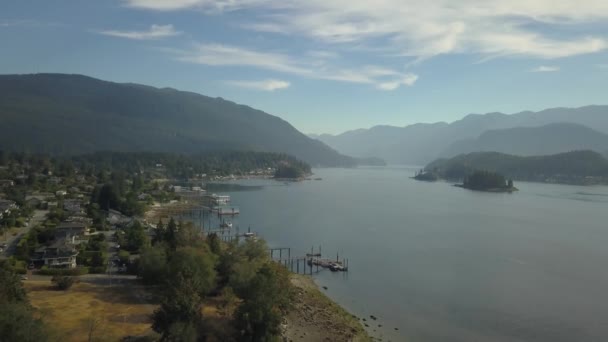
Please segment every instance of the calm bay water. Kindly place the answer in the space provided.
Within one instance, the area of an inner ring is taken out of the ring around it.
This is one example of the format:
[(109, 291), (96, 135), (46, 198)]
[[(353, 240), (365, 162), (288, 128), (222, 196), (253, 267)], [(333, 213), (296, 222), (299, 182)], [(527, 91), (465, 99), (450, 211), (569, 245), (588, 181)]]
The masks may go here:
[[(585, 187), (524, 183), (515, 184), (521, 191), (513, 194), (479, 193), (453, 187), (446, 183), (427, 183), (412, 180), (413, 170), (405, 168), (361, 168), (357, 169), (320, 169), (313, 172), (324, 180), (287, 184), (271, 181), (238, 181), (239, 184), (265, 185), (255, 191), (228, 192), (242, 213), (235, 223), (243, 230), (249, 225), (274, 247), (292, 247), (292, 254), (300, 255), (321, 244), (326, 257), (337, 253), (350, 259), (350, 273), (322, 272), (314, 278), (319, 285), (328, 287), (327, 294), (357, 316), (366, 318), (371, 336), (397, 341), (608, 341), (608, 187)], [(377, 321), (370, 320), (369, 315), (378, 317)]]

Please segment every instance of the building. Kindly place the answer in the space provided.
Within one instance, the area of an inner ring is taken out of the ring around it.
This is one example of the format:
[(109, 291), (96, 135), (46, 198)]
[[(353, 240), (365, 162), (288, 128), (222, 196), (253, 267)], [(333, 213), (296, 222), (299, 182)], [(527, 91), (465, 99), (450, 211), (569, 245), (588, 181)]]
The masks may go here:
[(58, 224), (55, 228), (55, 240), (65, 239), (69, 240), (74, 241), (75, 238), (81, 238), (89, 235), (89, 229), (86, 221), (80, 222), (79, 221), (69, 222), (65, 221)]
[(227, 205), (230, 201), (231, 200), (229, 195), (224, 195), (210, 194), (212, 195), (207, 195), (203, 196), (203, 205), (211, 206), (211, 207)]
[(107, 222), (114, 226), (118, 226), (127, 227), (134, 223), (134, 219), (131, 217), (127, 216), (116, 210), (112, 209), (108, 211)]
[(0, 180), (0, 188), (5, 188), (14, 186), (14, 181), (12, 180)]
[(82, 212), (82, 202), (79, 200), (67, 199), (69, 200), (64, 200), (63, 205), (63, 209), (73, 214)]
[(55, 243), (50, 246), (41, 247), (36, 250), (31, 260), (35, 264), (39, 266), (47, 266), (51, 268), (74, 268), (78, 266), (76, 260), (78, 252), (73, 244), (68, 239), (58, 239)]
[(18, 208), (14, 201), (8, 200), (0, 199), (0, 218), (2, 218), (6, 215), (10, 214), (12, 209), (13, 210)]

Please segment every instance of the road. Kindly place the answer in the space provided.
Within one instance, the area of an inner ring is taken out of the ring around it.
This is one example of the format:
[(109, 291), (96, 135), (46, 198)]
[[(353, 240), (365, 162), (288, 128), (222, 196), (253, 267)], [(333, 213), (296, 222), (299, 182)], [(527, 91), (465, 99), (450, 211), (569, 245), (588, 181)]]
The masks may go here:
[(43, 210), (35, 210), (34, 213), (27, 226), (20, 229), (17, 235), (14, 236), (10, 235), (8, 236), (6, 241), (1, 241), (7, 245), (7, 247), (0, 255), (1, 258), (6, 258), (11, 256), (15, 253), (16, 247), (21, 238), (26, 234), (28, 234), (31, 228), (36, 226), (44, 221), (49, 211)]

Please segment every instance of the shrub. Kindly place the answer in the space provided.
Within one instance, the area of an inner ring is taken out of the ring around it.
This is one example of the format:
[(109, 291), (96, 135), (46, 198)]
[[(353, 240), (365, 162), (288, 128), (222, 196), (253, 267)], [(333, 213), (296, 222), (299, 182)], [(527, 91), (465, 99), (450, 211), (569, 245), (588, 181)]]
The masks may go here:
[(69, 276), (65, 276), (55, 275), (51, 280), (52, 283), (56, 286), (58, 290), (62, 290), (64, 291), (70, 289), (75, 282), (77, 282), (75, 278)]

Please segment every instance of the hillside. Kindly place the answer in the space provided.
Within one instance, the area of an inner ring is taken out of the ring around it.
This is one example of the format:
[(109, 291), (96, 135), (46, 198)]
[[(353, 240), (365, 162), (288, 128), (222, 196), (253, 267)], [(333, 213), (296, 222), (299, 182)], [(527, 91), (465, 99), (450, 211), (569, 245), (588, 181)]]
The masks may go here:
[(477, 138), (455, 142), (441, 156), (449, 157), (474, 152), (491, 151), (523, 156), (548, 155), (569, 151), (582, 150), (593, 150), (599, 152), (608, 151), (608, 135), (594, 130), (585, 126), (569, 123), (558, 123), (537, 127), (519, 127), (500, 130), (490, 130), (483, 133)]
[(479, 152), (462, 155), (449, 159), (439, 159), (426, 166), (424, 169), (446, 179), (459, 181), (476, 170), (485, 170), (499, 173), (514, 180), (570, 184), (608, 184), (608, 160), (598, 153), (591, 151), (574, 151), (560, 154), (541, 156), (517, 156), (495, 152)]
[[(404, 127), (386, 126), (378, 126), (367, 129), (360, 129), (347, 132), (335, 136), (324, 134), (317, 138), (342, 153), (356, 157), (364, 157), (375, 156), (395, 164), (425, 164), (441, 156), (452, 144), (464, 140), (475, 139), (485, 132), (491, 130), (500, 130), (519, 127), (534, 127), (543, 126), (555, 123), (571, 123), (591, 127), (599, 132), (608, 134), (608, 106), (588, 106), (579, 108), (556, 108), (535, 112), (528, 111), (509, 115), (501, 113), (475, 114), (466, 115), (463, 119), (448, 124), (443, 122), (430, 124), (420, 123)], [(565, 152), (570, 149), (558, 151)]]
[(53, 74), (36, 74), (32, 75), (0, 75), (0, 149), (15, 151), (42, 152), (54, 154), (78, 154), (104, 150), (129, 152), (140, 151), (195, 153), (213, 150), (245, 150), (286, 153), (292, 155), (313, 165), (332, 166), (351, 166), (355, 163), (352, 158), (341, 155), (321, 142), (309, 138), (298, 131), (286, 121), (258, 110), (222, 99), (166, 88), (160, 89), (143, 85), (114, 83), (79, 75)]

